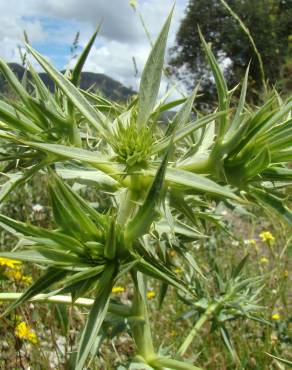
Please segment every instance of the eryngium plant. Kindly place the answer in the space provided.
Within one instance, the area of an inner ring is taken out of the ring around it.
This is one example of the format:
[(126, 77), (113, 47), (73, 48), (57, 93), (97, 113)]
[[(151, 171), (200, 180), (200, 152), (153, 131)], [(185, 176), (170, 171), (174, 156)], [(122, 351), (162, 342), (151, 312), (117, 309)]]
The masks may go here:
[[(44, 266), (44, 273), (7, 310), (4, 315), (35, 296), (40, 300), (57, 299), (62, 292), (65, 302), (75, 302), (82, 297), (95, 296), (78, 347), (75, 369), (82, 370), (89, 356), (95, 356), (102, 338), (103, 322), (110, 312), (128, 321), (136, 347), (136, 356), (132, 360), (152, 369), (199, 369), (194, 365), (183, 361), (182, 357), (203, 321), (215, 320), (224, 337), (226, 316), (235, 319), (239, 316), (252, 314), (256, 309), (260, 287), (252, 280), (239, 277), (241, 266), (228, 282), (220, 284), (226, 288), (216, 296), (206, 292), (205, 300), (197, 285), (203, 273), (191, 254), (194, 243), (207, 237), (204, 226), (206, 220), (220, 225), (218, 218), (206, 211), (210, 202), (223, 202), (231, 208), (238, 204), (245, 206), (252, 204), (277, 213), (285, 222), (292, 223), (292, 216), (285, 204), (286, 198), (284, 190), (291, 183), (292, 172), (288, 165), (292, 157), (292, 100), (282, 101), (277, 92), (271, 92), (269, 97), (262, 106), (254, 108), (247, 106), (245, 102), (248, 80), (248, 67), (237, 105), (231, 100), (234, 89), (230, 91), (209, 46), (201, 35), (202, 44), (213, 73), (218, 92), (218, 108), (212, 113), (194, 115), (193, 106), (198, 88), (189, 97), (169, 103), (157, 99), (163, 67), (167, 36), (171, 18), (170, 14), (152, 49), (142, 75), (138, 96), (126, 105), (117, 104), (79, 88), (80, 73), (97, 33), (94, 34), (78, 60), (74, 69), (62, 75), (41, 55), (28, 44), (27, 49), (55, 83), (55, 93), (50, 93), (30, 64), (28, 68), (33, 80), (28, 90), (20, 83), (6, 64), (1, 60), (0, 69), (18, 99), (12, 101), (4, 100), (0, 101), (0, 115), (1, 159), (5, 164), (2, 171), (9, 180), (2, 185), (0, 196), (2, 200), (16, 187), (33, 177), (47, 175), (53, 213), (53, 229), (35, 226), (0, 215), (1, 226), (21, 239), (19, 247), (0, 256), (31, 262)], [(162, 283), (161, 305), (168, 286), (173, 286), (182, 298), (201, 318), (183, 342), (175, 359), (159, 355), (153, 345), (149, 322), (146, 296), (148, 275)], [(134, 293), (131, 306), (111, 302), (112, 287), (127, 273), (133, 281)], [(86, 184), (101, 196), (106, 195), (105, 207), (97, 209), (70, 186), (71, 182)], [(185, 260), (197, 282), (194, 288), (194, 280), (178, 276), (166, 252), (168, 248), (173, 248)], [(159, 121), (162, 112), (174, 106), (181, 106), (165, 130), (161, 128)]]

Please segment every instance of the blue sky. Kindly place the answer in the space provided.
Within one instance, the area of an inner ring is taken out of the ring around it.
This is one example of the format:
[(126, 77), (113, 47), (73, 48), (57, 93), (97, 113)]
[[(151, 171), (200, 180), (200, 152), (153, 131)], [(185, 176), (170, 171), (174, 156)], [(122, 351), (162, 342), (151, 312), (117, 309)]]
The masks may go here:
[[(126, 85), (136, 88), (139, 82), (139, 76), (135, 78), (132, 58), (135, 58), (140, 74), (149, 52), (150, 46), (138, 17), (130, 6), (128, 0), (8, 0), (0, 0), (0, 56), (7, 61), (19, 62), (19, 47), (23, 41), (23, 30), (25, 29), (33, 46), (52, 61), (57, 68), (62, 69), (67, 65), (71, 58), (70, 48), (76, 33), (80, 31), (79, 46), (84, 46), (97, 25), (102, 21), (102, 28), (86, 64), (85, 69), (92, 72), (104, 73)], [(138, 0), (137, 9), (143, 16), (152, 37), (156, 37), (173, 3), (173, 0)], [(177, 0), (169, 38), (169, 45), (173, 44), (178, 26), (189, 0)]]

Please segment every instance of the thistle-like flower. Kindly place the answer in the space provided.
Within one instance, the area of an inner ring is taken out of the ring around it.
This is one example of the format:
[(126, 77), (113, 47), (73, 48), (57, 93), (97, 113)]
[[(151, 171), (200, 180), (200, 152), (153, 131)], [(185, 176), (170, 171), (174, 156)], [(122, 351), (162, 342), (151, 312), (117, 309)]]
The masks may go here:
[(118, 122), (115, 132), (110, 139), (110, 143), (113, 149), (117, 156), (117, 160), (125, 165), (129, 168), (138, 167), (145, 167), (150, 157), (151, 152), (151, 148), (154, 140), (153, 135), (150, 129), (145, 126), (138, 130), (134, 120), (132, 120), (124, 125), (123, 125), (121, 121)]

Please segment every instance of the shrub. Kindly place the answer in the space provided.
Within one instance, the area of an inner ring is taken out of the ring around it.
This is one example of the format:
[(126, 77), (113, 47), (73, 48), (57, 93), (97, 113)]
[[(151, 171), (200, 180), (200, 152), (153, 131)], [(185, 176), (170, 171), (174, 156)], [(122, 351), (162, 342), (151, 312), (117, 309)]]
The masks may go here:
[[(291, 213), (286, 205), (285, 187), (292, 177), (288, 164), (291, 159), (292, 122), (291, 117), (292, 100), (283, 101), (274, 90), (262, 106), (254, 108), (245, 104), (248, 76), (248, 68), (242, 85), (240, 98), (236, 106), (232, 101), (233, 90), (228, 90), (226, 83), (209, 46), (201, 35), (202, 44), (213, 73), (218, 93), (218, 107), (214, 113), (204, 114), (192, 112), (197, 89), (188, 97), (170, 103), (162, 99), (157, 103), (167, 37), (171, 19), (170, 13), (151, 52), (143, 72), (138, 96), (125, 105), (114, 103), (78, 87), (80, 72), (96, 36), (95, 32), (73, 69), (62, 75), (41, 55), (28, 44), (26, 48), (56, 84), (55, 94), (50, 93), (31, 66), (27, 66), (33, 77), (33, 92), (29, 93), (13, 74), (5, 63), (1, 60), (0, 69), (18, 97), (17, 101), (0, 101), (2, 151), (1, 158), (6, 164), (3, 170), (9, 180), (1, 187), (1, 201), (12, 191), (33, 176), (47, 176), (53, 215), (54, 228), (39, 227), (0, 215), (1, 226), (21, 239), (21, 247), (12, 252), (1, 252), (0, 258), (32, 262), (43, 266), (43, 274), (3, 314), (9, 313), (28, 300), (51, 301), (62, 301), (66, 303), (88, 304), (84, 297), (95, 295), (79, 342), (75, 368), (81, 370), (89, 357), (95, 356), (101, 340), (104, 321), (109, 312), (127, 321), (136, 346), (136, 354), (132, 362), (141, 368), (199, 369), (194, 365), (183, 361), (183, 356), (204, 322), (214, 319), (226, 343), (230, 345), (224, 323), (227, 317), (252, 317), (251, 313), (257, 310), (260, 290), (258, 278), (244, 278), (241, 274), (246, 258), (225, 278), (219, 272), (213, 276), (219, 289), (208, 293), (208, 281), (192, 255), (194, 243), (207, 237), (204, 221), (219, 222), (208, 210), (209, 205), (223, 203), (232, 210), (237, 204), (245, 208), (253, 204), (276, 214), (289, 224), (292, 220)], [(174, 287), (183, 301), (200, 312), (200, 317), (181, 345), (175, 359), (159, 354), (154, 348), (149, 322), (147, 292), (147, 276), (156, 279), (161, 283), (160, 305), (162, 305), (168, 285)], [(114, 303), (111, 299), (113, 289), (125, 275), (132, 279), (134, 292), (131, 305)], [(72, 188), (73, 183), (86, 184), (106, 200), (98, 207), (92, 204), (79, 192)], [(167, 251), (174, 250), (184, 259), (191, 277), (178, 275)], [(165, 131), (160, 128), (159, 119), (164, 110), (181, 105)]]

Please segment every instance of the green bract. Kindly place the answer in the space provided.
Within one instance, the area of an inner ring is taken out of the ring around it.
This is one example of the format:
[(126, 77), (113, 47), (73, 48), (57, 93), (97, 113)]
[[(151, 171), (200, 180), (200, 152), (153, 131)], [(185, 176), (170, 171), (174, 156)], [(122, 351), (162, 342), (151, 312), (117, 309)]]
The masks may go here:
[[(13, 252), (1, 253), (0, 256), (37, 263), (45, 267), (43, 275), (12, 304), (6, 313), (41, 293), (44, 300), (55, 294), (70, 295), (73, 303), (80, 297), (95, 296), (79, 343), (75, 369), (82, 370), (87, 362), (87, 358), (95, 356), (98, 346), (96, 340), (109, 311), (129, 321), (136, 346), (136, 362), (153, 369), (199, 369), (180, 358), (196, 335), (199, 325), (194, 328), (182, 345), (176, 359), (164, 357), (157, 353), (152, 342), (146, 299), (146, 275), (157, 279), (162, 283), (161, 305), (168, 286), (172, 285), (189, 305), (203, 315), (201, 321), (217, 316), (217, 324), (227, 346), (229, 345), (224, 322), (226, 315), (248, 315), (257, 308), (258, 289), (254, 281), (238, 277), (241, 266), (229, 282), (219, 282), (226, 289), (205, 302), (193, 284), (174, 273), (174, 267), (166, 256), (167, 249), (174, 246), (196, 276), (206, 279), (190, 252), (193, 241), (207, 238), (202, 223), (207, 219), (220, 226), (220, 220), (207, 211), (209, 201), (244, 205), (253, 204), (276, 213), (287, 223), (292, 223), (291, 211), (286, 206), (284, 188), (291, 184), (292, 172), (288, 165), (292, 158), (292, 100), (282, 101), (275, 91), (271, 91), (270, 96), (262, 106), (254, 108), (245, 103), (248, 80), (248, 67), (242, 86), (239, 100), (236, 104), (209, 46), (201, 34), (202, 44), (213, 73), (218, 93), (218, 108), (212, 113), (194, 115), (193, 104), (197, 94), (197, 87), (188, 98), (169, 103), (156, 104), (162, 72), (167, 36), (171, 18), (170, 14), (151, 52), (142, 75), (138, 97), (126, 104), (113, 103), (91, 92), (82, 91), (78, 85), (82, 67), (96, 36), (92, 37), (73, 70), (65, 75), (59, 72), (42, 56), (27, 44), (27, 49), (55, 83), (55, 93), (50, 93), (30, 64), (28, 67), (33, 79), (33, 91), (27, 91), (4, 62), (0, 61), (0, 69), (18, 99), (13, 101), (4, 100), (0, 102), (0, 114), (1, 160), (6, 164), (2, 171), (9, 179), (1, 186), (0, 197), (2, 201), (13, 189), (33, 176), (47, 175), (55, 228), (48, 229), (28, 224), (0, 215), (0, 226), (22, 239), (22, 248)], [(135, 285), (132, 306), (111, 304), (111, 288), (126, 274), (130, 275)], [(92, 188), (102, 196), (106, 194), (108, 201), (102, 209), (98, 209), (72, 188), (72, 183), (79, 183)], [(161, 113), (173, 106), (181, 106), (166, 128), (160, 125)], [(240, 303), (233, 307), (234, 300)]]

